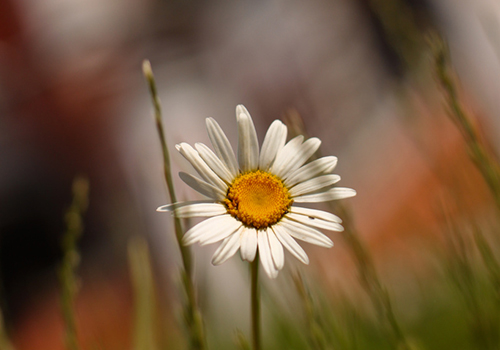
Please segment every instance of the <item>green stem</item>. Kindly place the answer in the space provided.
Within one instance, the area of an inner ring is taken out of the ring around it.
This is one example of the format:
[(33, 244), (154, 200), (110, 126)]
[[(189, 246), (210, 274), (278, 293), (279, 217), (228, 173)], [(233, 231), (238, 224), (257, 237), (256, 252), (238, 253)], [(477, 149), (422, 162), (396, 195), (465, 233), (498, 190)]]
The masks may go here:
[(260, 318), (260, 302), (259, 277), (259, 258), (258, 253), (254, 260), (250, 265), (251, 269), (251, 306), (252, 328), (252, 340), (253, 350), (261, 350), (261, 341)]
[[(183, 282), (188, 302), (186, 309), (187, 322), (189, 327), (191, 344), (192, 349), (202, 350), (206, 348), (205, 340), (201, 315), (197, 307), (194, 285), (192, 278), (192, 261), (190, 249), (182, 244), (183, 228), (180, 218), (176, 216), (174, 211), (174, 224), (177, 243), (180, 250), (184, 271)], [(146, 59), (143, 63), (143, 72), (148, 84), (153, 104), (155, 121), (161, 144), (164, 164), (164, 174), (170, 198), (171, 203), (176, 203), (177, 201), (171, 172), (170, 157), (168, 149), (162, 121), (162, 114), (160, 101), (157, 94), (157, 89), (150, 62)]]
[[(149, 87), (153, 105), (154, 107), (154, 113), (155, 121), (160, 140), (163, 157), (164, 173), (165, 178), (171, 203), (176, 203), (177, 201), (171, 173), (170, 157), (166, 141), (166, 138), (163, 126), (162, 119), (161, 103), (158, 97), (156, 85), (151, 66), (148, 60), (143, 61), (143, 71)], [(183, 232), (182, 224), (179, 218), (175, 215), (174, 211), (175, 230), (178, 243), (181, 252), (184, 268), (187, 274), (191, 277), (192, 266), (190, 250), (181, 244)]]

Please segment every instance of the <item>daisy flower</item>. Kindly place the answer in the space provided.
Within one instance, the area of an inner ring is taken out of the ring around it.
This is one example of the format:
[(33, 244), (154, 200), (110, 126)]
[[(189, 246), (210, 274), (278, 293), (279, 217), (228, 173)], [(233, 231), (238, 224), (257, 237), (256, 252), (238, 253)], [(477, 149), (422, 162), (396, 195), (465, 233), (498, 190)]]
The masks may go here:
[(286, 142), (287, 128), (281, 121), (275, 120), (268, 129), (260, 150), (257, 135), (251, 116), (243, 105), (237, 105), (236, 112), (238, 131), (238, 144), (237, 159), (223, 130), (213, 118), (206, 118), (207, 129), (214, 151), (202, 143), (196, 143), (194, 148), (185, 142), (176, 145), (177, 150), (189, 161), (200, 177), (181, 172), (180, 177), (184, 182), (210, 200), (181, 202), (159, 207), (157, 211), (174, 211), (176, 216), (185, 218), (200, 217), (208, 218), (187, 231), (181, 240), (186, 246), (197, 242), (204, 245), (223, 241), (213, 255), (212, 264), (220, 265), (240, 250), (241, 258), (250, 262), (255, 259), (257, 251), (263, 267), (269, 278), (275, 278), (284, 265), (284, 247), (294, 256), (306, 265), (310, 262), (307, 255), (296, 239), (327, 248), (332, 247), (334, 243), (319, 230), (343, 231), (340, 218), (328, 212), (300, 206), (296, 204), (329, 201), (355, 196), (356, 192), (352, 189), (332, 186), (340, 180), (340, 176), (331, 173), (337, 164), (337, 157), (328, 156), (306, 163), (309, 158), (318, 150), (321, 141), (314, 137), (304, 140), (302, 134)]

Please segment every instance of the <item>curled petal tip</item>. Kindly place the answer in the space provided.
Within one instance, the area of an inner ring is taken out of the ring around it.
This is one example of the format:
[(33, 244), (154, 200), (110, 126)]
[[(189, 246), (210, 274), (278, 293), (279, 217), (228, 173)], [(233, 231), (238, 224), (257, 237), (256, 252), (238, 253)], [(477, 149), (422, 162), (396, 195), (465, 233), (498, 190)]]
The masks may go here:
[(158, 207), (156, 210), (158, 212), (170, 212), (174, 210), (175, 209), (175, 205), (173, 204), (166, 204), (168, 205), (163, 205)]

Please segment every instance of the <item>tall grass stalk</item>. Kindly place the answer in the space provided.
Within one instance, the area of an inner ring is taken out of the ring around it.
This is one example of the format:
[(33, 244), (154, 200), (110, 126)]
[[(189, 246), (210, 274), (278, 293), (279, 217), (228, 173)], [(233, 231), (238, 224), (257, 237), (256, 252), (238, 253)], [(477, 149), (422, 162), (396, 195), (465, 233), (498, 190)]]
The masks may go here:
[(65, 344), (67, 350), (79, 350), (78, 344), (75, 311), (74, 305), (79, 283), (76, 274), (80, 261), (77, 244), (83, 232), (82, 216), (87, 209), (88, 203), (89, 181), (85, 178), (79, 177), (74, 180), (72, 189), (73, 193), (73, 197), (72, 202), (65, 215), (66, 227), (66, 231), (62, 239), (63, 259), (59, 271), (59, 279), (61, 287), (61, 300), (62, 312), (65, 328)]
[[(174, 219), (175, 233), (183, 264), (182, 279), (187, 299), (184, 312), (189, 333), (190, 344), (192, 349), (201, 350), (206, 349), (206, 343), (203, 326), (203, 321), (196, 302), (195, 290), (192, 278), (192, 261), (190, 249), (182, 244), (183, 229), (181, 220), (176, 216), (174, 211)], [(159, 136), (163, 156), (164, 174), (170, 198), (171, 203), (177, 203), (172, 176), (170, 158), (166, 140), (166, 135), (163, 127), (161, 105), (158, 97), (156, 83), (153, 74), (150, 62), (146, 59), (143, 63), (143, 73), (148, 84), (154, 110), (154, 116), (157, 129)]]
[[(469, 157), (479, 171), (490, 190), (498, 210), (500, 210), (500, 164), (497, 157), (482, 136), (472, 115), (467, 112), (459, 98), (457, 78), (451, 63), (449, 49), (445, 41), (440, 36), (432, 36), (431, 43), (437, 80), (442, 88), (450, 117), (460, 131), (464, 139)], [(493, 251), (478, 227), (474, 229), (474, 243), (488, 272), (489, 282), (495, 291), (495, 305), (496, 310), (491, 317), (489, 310), (484, 310), (484, 303), (483, 296), (478, 294), (477, 271), (472, 270), (470, 260), (467, 256), (463, 238), (457, 233), (458, 249), (455, 253), (456, 267), (454, 282), (463, 296), (473, 321), (472, 328), (474, 339), (479, 347), (486, 349), (497, 349), (500, 344), (500, 338), (498, 333), (500, 306), (500, 266), (494, 255)]]
[(495, 156), (482, 137), (474, 120), (470, 114), (466, 112), (459, 98), (456, 78), (456, 74), (452, 68), (448, 46), (440, 37), (434, 36), (431, 40), (433, 52), (435, 69), (437, 78), (443, 90), (450, 118), (459, 129), (464, 138), (469, 156), (483, 177), (489, 188), (494, 198), (497, 207), (500, 211), (500, 166), (497, 157)]

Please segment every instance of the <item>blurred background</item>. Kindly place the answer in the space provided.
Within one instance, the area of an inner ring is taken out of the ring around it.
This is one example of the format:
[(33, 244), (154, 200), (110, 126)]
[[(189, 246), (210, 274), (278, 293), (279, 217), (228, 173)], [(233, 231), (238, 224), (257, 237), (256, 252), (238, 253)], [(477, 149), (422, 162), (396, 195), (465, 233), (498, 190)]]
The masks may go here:
[[(149, 242), (163, 322), (162, 338), (166, 348), (184, 348), (179, 302), (179, 257), (170, 216), (154, 210), (169, 201), (162, 173), (161, 151), (141, 64), (148, 57), (155, 72), (175, 174), (190, 167), (172, 148), (180, 141), (209, 143), (203, 119), (213, 117), (222, 125), (232, 144), (236, 144), (235, 106), (242, 102), (252, 114), (261, 141), (268, 126), (277, 117), (302, 127), (307, 134), (322, 139), (321, 152), (339, 157), (336, 173), (342, 176), (341, 186), (357, 189), (358, 196), (346, 201), (353, 225), (370, 252), (381, 279), (390, 293), (395, 312), (412, 343), (427, 349), (478, 349), (474, 336), (464, 330), (471, 321), (461, 312), (467, 308), (446, 276), (449, 237), (464, 232), (465, 247), (472, 228), (481, 227), (494, 254), (498, 253), (498, 217), (489, 188), (468, 155), (460, 130), (448, 117), (429, 47), (429, 34), (439, 32), (449, 43), (452, 61), (460, 79), (460, 99), (476, 122), (487, 148), (494, 153), (500, 149), (500, 4), (493, 0), (371, 0), (253, 1), (0, 0), (0, 303), (8, 335), (16, 349), (64, 349), (64, 337), (57, 269), (62, 257), (61, 238), (65, 229), (64, 214), (71, 201), (71, 183), (77, 174), (89, 177), (90, 195), (81, 242), (80, 288), (75, 309), (82, 349), (131, 349), (134, 307), (127, 255), (127, 241), (138, 234)], [(312, 260), (308, 267), (300, 266), (288, 254), (285, 270), (272, 284), (265, 276), (265, 338), (269, 348), (291, 348), (279, 339), (296, 339), (297, 349), (308, 347), (285, 331), (305, 322), (291, 278), (299, 270), (312, 289), (331, 305), (344, 305), (331, 314), (358, 315), (348, 322), (337, 316), (340, 328), (353, 330), (351, 336), (374, 341), (372, 348), (390, 348), (377, 325), (377, 315), (359, 281), (356, 260), (340, 232), (330, 235), (336, 246), (328, 250), (304, 245)], [(194, 247), (195, 277), (209, 341), (213, 348), (231, 348), (235, 327), (248, 332), (248, 270), (237, 256), (218, 268), (208, 263), (215, 247)], [(181, 199), (200, 199), (176, 177), (177, 196)], [(297, 325), (278, 320), (296, 318)]]

